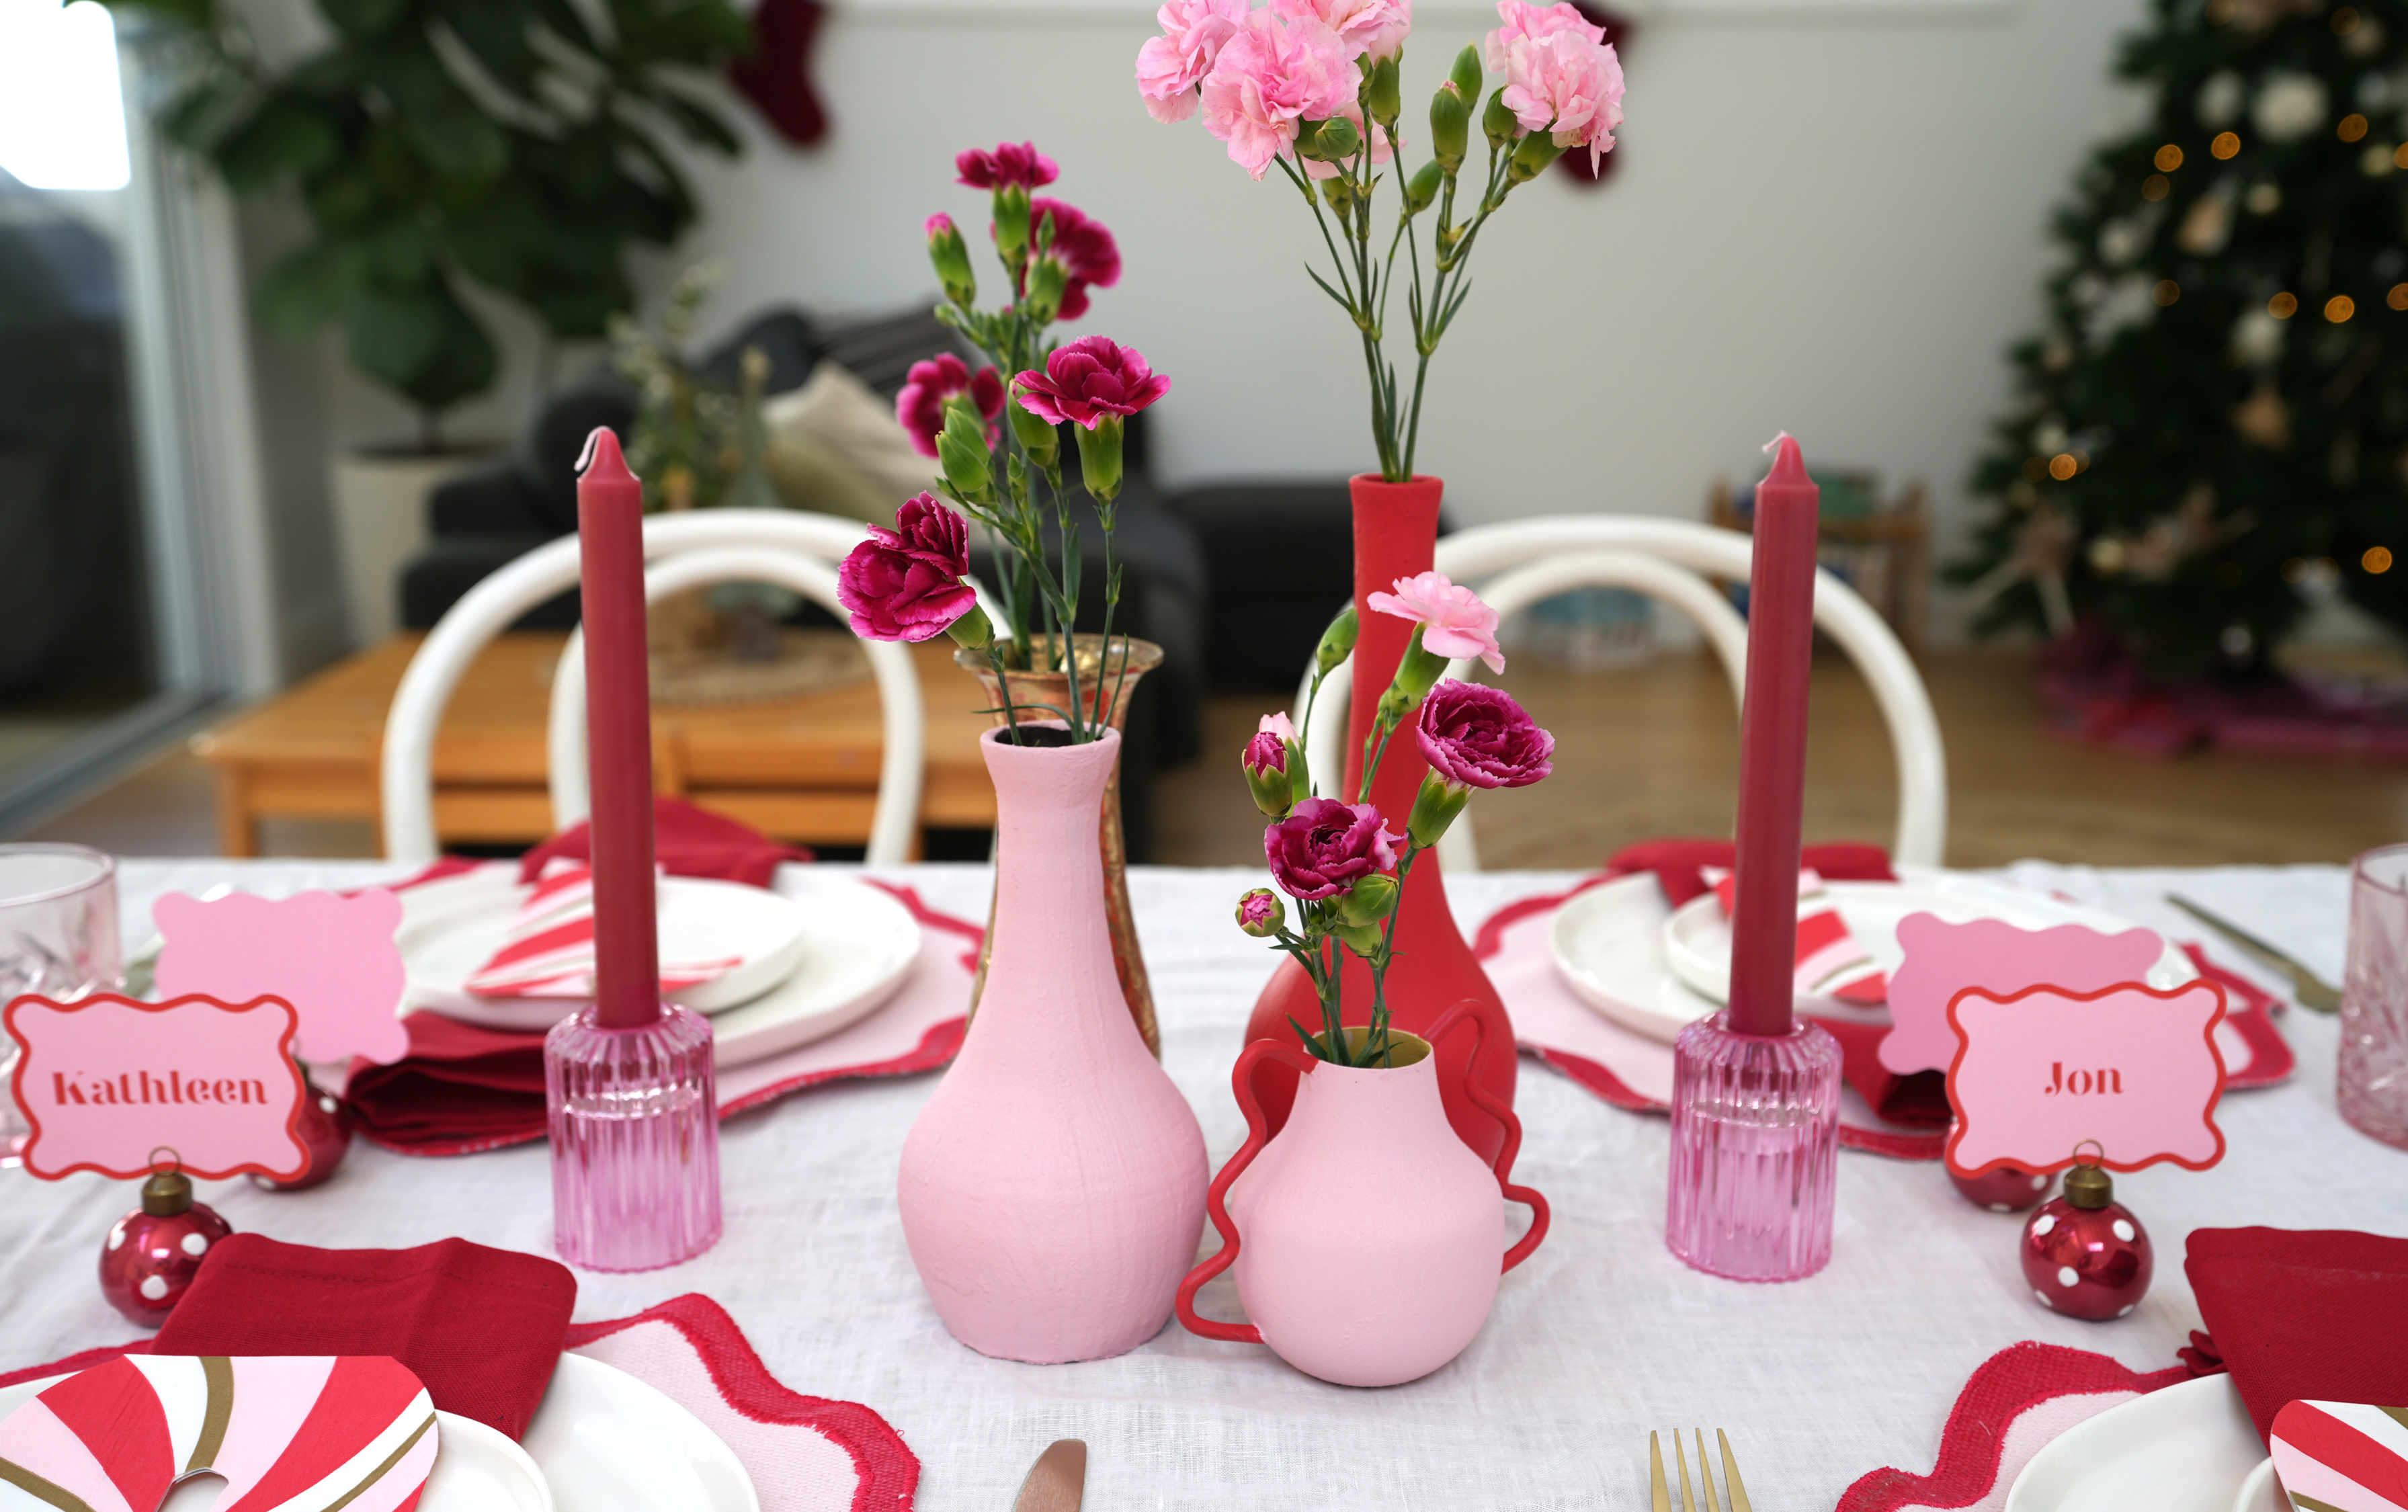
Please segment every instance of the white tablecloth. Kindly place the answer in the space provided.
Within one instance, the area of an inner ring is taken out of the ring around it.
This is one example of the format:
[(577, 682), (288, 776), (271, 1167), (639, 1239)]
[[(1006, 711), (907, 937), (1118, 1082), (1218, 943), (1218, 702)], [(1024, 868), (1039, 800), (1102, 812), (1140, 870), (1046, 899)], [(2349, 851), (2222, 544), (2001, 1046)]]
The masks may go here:
[[(2091, 1326), (2041, 1310), (2023, 1287), (2014, 1250), (2020, 1220), (1979, 1211), (1956, 1197), (1938, 1165), (1843, 1154), (1834, 1261), (1816, 1277), (1781, 1286), (1732, 1284), (1687, 1269), (1662, 1245), (1667, 1124), (1611, 1108), (1527, 1059), (1517, 1101), (1527, 1136), (1517, 1173), (1554, 1202), (1554, 1234), (1503, 1285), (1493, 1318), (1466, 1354), (1428, 1379), (1377, 1392), (1335, 1388), (1296, 1374), (1261, 1348), (1204, 1341), (1172, 1325), (1143, 1348), (1111, 1362), (1040, 1368), (980, 1358), (945, 1334), (912, 1272), (894, 1212), (899, 1145), (934, 1079), (833, 1086), (733, 1120), (723, 1134), (725, 1238), (710, 1255), (674, 1270), (627, 1277), (580, 1275), (580, 1319), (621, 1317), (683, 1291), (702, 1291), (725, 1305), (781, 1378), (797, 1391), (867, 1403), (898, 1428), (925, 1465), (918, 1505), (929, 1512), (1002, 1512), (1035, 1453), (1057, 1436), (1090, 1443), (1090, 1507), (1474, 1509), (1642, 1507), (1648, 1428), (1728, 1427), (1758, 1507), (1829, 1506), (1856, 1476), (1885, 1463), (1928, 1470), (1956, 1391), (1982, 1359), (2026, 1337), (2102, 1351), (2140, 1370), (2167, 1366), (2199, 1318), (2181, 1269), (2185, 1236), (2194, 1227), (2258, 1223), (2408, 1234), (2408, 1156), (2358, 1135), (2334, 1113), (2334, 1021), (2294, 1010), (2281, 1021), (2300, 1055), (2293, 1084), (2225, 1101), (2229, 1159), (2204, 1174), (2160, 1166), (2116, 1181), (2158, 1247), (2155, 1289), (2128, 1319)], [(452, 1234), (543, 1254), (551, 1251), (547, 1154), (541, 1144), (458, 1160), (406, 1159), (358, 1144), (335, 1181), (311, 1192), (277, 1196), (240, 1183), (206, 1184), (202, 1194), (240, 1230), (330, 1247), (405, 1247)], [(1137, 868), (1131, 881), (1164, 1028), (1165, 1063), (1198, 1113), (1216, 1165), (1243, 1135), (1226, 1081), (1244, 1017), (1273, 958), (1228, 922), (1243, 872)], [(0, 1365), (29, 1363), (129, 1336), (93, 1278), (102, 1234), (133, 1202), (133, 1185), (85, 1176), (48, 1184), (0, 1172)], [(2337, 979), (2344, 955), (2345, 874), (2337, 867), (2110, 872), (2025, 863), (2014, 874), (2189, 939), (2199, 932), (2159, 901), (2171, 886), (2255, 925)], [(122, 872), (129, 944), (141, 937), (151, 898), (225, 881), (271, 894), (392, 876), (375, 863), (131, 862)], [(1452, 883), (1458, 917), (1469, 927), (1510, 898), (1564, 884), (1561, 876), (1501, 873)], [(983, 916), (985, 869), (929, 865), (904, 874), (935, 906)], [(1226, 1278), (1207, 1293), (1209, 1311), (1237, 1316)], [(2234, 951), (2209, 941), (2217, 958), (2279, 987)]]

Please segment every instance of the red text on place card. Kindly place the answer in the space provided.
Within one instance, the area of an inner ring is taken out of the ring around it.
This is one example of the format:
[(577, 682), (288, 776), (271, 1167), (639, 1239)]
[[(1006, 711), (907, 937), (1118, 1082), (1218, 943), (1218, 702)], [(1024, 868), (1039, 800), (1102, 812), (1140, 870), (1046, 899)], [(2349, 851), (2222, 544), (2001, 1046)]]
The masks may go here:
[(197, 994), (151, 1005), (108, 993), (65, 1004), (33, 995), (10, 1002), (0, 1020), (21, 1049), (9, 1090), (33, 1131), (21, 1154), (27, 1173), (50, 1180), (86, 1169), (123, 1179), (144, 1176), (153, 1168), (152, 1151), (165, 1148), (189, 1176), (218, 1179), (247, 1172), (290, 1180), (308, 1169), (308, 1152), (294, 1132), (307, 1087), (291, 1054), (297, 1020), (291, 1004), (267, 996), (236, 1006)]
[(2010, 1165), (2042, 1173), (2073, 1164), (2075, 1146), (2095, 1141), (2109, 1170), (2128, 1171), (2163, 1161), (2198, 1170), (2220, 1161), (2226, 1143), (2213, 1118), (2227, 1075), (2212, 1035), (2226, 1008), (2221, 986), (2202, 979), (2164, 991), (2128, 982), (2084, 993), (2042, 985), (2004, 995), (1975, 987), (1956, 995), (1946, 1015), (1959, 1043), (1946, 1082), (1956, 1123), (1945, 1149), (1950, 1171), (1968, 1177)]

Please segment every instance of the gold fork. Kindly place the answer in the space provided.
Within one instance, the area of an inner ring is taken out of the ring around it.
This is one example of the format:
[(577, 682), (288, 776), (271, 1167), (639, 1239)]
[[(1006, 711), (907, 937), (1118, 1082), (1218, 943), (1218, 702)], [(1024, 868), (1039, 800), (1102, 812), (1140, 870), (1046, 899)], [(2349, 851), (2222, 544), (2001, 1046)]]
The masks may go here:
[[(1753, 1512), (1726, 1432), (1717, 1430), (1723, 1471), (1723, 1489), (1728, 1500), (1729, 1512)], [(1653, 1512), (1674, 1512), (1661, 1459), (1658, 1434), (1650, 1432), (1651, 1484)], [(1699, 1479), (1706, 1496), (1702, 1512), (1725, 1512), (1717, 1497), (1701, 1429), (1696, 1431)], [(1695, 1499), (1683, 1446), (1676, 1431), (1672, 1436), (1681, 1493), (1681, 1512), (1701, 1512), (1698, 1502)]]

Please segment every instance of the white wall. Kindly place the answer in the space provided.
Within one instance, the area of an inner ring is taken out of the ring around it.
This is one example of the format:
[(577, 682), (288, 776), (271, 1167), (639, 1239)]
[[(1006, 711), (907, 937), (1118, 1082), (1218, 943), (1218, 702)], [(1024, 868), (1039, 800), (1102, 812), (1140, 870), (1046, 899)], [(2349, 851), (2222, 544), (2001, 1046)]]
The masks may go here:
[[(2046, 254), (2042, 227), (2085, 148), (2124, 104), (2107, 78), (2115, 39), (2140, 21), (2142, 0), (1858, 0), (1854, 9), (1813, 0), (1760, 0), (1735, 14), (1711, 13), (1732, 0), (1670, 0), (1650, 11), (1629, 50), (1625, 164), (1602, 192), (1550, 177), (1522, 190), (1484, 235), (1470, 301), (1436, 364), (1420, 464), (1446, 478), (1461, 519), (1596, 508), (1695, 516), (1713, 475), (1747, 475), (1760, 442), (1785, 426), (1815, 459), (1931, 481), (1947, 541), (1960, 538), (1970, 511), (1961, 480), (2008, 389), (2003, 347), (2033, 322)], [(704, 325), (717, 330), (773, 300), (872, 309), (930, 291), (918, 226), (932, 209), (982, 227), (983, 195), (952, 185), (951, 158), (961, 148), (1031, 137), (1065, 168), (1055, 192), (1115, 229), (1128, 270), (1079, 329), (1136, 344), (1175, 384), (1158, 414), (1165, 479), (1354, 471), (1369, 465), (1365, 378), (1352, 330), (1298, 266), (1319, 245), (1304, 207), (1283, 179), (1251, 182), (1195, 121), (1160, 127), (1139, 106), (1130, 69), (1151, 13), (1130, 0), (842, 1), (823, 32), (815, 73), (836, 124), (828, 143), (796, 152), (757, 130), (741, 164), (695, 169), (709, 218), (688, 245), (647, 270), (653, 288), (683, 262), (715, 254), (730, 267)], [(1433, 88), (1453, 50), (1484, 29), (1481, 12), (1458, 0), (1425, 0), (1407, 61), (1408, 102)], [(343, 430), (401, 429), (400, 414), (355, 393), (343, 406)], [(506, 392), (463, 428), (504, 429), (521, 400)], [(1409, 160), (1427, 149), (1408, 105)]]

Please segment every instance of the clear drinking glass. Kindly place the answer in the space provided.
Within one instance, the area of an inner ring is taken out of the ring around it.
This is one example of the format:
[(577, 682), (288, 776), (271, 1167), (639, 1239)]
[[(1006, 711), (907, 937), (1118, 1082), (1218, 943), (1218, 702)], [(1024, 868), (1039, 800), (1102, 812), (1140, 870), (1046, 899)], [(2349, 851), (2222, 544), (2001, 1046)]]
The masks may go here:
[(2358, 857), (2354, 864), (2337, 1075), (2337, 1101), (2343, 1118), (2369, 1136), (2408, 1149), (2408, 844), (2372, 849)]
[[(102, 852), (71, 844), (0, 844), (0, 1005), (34, 993), (64, 1003), (122, 986), (122, 975), (114, 859)], [(18, 1051), (14, 1040), (0, 1034), (0, 1168), (15, 1167), (28, 1129), (5, 1088)]]

